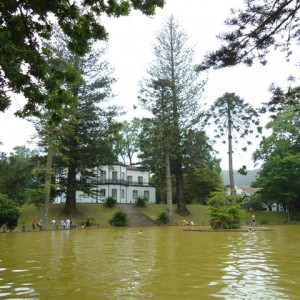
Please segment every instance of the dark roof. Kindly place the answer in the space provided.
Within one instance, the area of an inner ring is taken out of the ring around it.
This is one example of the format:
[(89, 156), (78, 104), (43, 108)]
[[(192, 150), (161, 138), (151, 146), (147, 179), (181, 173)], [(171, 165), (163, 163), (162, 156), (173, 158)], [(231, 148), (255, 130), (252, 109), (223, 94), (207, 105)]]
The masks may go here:
[(131, 170), (144, 171), (149, 171), (146, 169), (135, 166), (131, 165), (128, 165), (127, 168), (127, 170)]

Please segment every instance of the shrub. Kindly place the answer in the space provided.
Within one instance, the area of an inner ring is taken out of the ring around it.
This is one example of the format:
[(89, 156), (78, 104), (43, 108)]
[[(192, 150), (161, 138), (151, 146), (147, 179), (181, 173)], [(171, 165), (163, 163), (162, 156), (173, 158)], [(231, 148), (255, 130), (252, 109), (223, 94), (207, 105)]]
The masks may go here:
[(104, 203), (104, 206), (107, 208), (112, 208), (116, 206), (117, 202), (117, 200), (112, 197), (107, 197)]
[(209, 206), (210, 224), (213, 229), (236, 229), (241, 227), (240, 223), (241, 219), (240, 212), (240, 198), (236, 195), (226, 195), (226, 191), (220, 191), (212, 193), (211, 199), (209, 201), (210, 208)]
[(145, 197), (138, 197), (135, 203), (135, 206), (138, 207), (146, 207), (148, 200), (148, 198), (144, 196)]
[(244, 203), (243, 208), (249, 211), (253, 210), (257, 211), (260, 210), (264, 210), (266, 209), (263, 204), (260, 193), (259, 195), (257, 192), (256, 194), (249, 196), (244, 199)]
[(9, 230), (13, 230), (17, 225), (18, 223), (18, 219), (20, 216), (20, 211), (19, 209), (12, 200), (8, 198), (8, 196), (4, 194), (0, 194), (0, 226), (5, 225), (6, 225)]
[(158, 215), (157, 222), (162, 225), (168, 224), (169, 220), (168, 215), (166, 212), (162, 212), (159, 216)]
[(110, 224), (113, 226), (119, 227), (123, 227), (128, 226), (128, 222), (126, 213), (125, 213), (121, 211), (117, 211), (113, 216), (111, 220), (110, 219)]

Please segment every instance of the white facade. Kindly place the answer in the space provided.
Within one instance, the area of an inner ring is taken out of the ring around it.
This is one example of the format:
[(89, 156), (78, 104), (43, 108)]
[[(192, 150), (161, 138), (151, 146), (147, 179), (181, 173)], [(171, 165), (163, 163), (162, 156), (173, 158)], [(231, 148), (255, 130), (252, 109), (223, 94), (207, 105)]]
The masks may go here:
[[(120, 163), (114, 163), (116, 164), (98, 167), (95, 171), (97, 177), (89, 179), (95, 184), (94, 190), (96, 195), (88, 195), (81, 191), (76, 191), (76, 203), (103, 203), (107, 197), (112, 197), (116, 199), (118, 203), (134, 203), (138, 197), (147, 197), (149, 203), (155, 203), (156, 199), (155, 194), (155, 187), (150, 184), (149, 181), (150, 176), (149, 171), (132, 166), (128, 166)], [(61, 195), (56, 197), (55, 202), (60, 203), (66, 201), (66, 194), (62, 193)]]

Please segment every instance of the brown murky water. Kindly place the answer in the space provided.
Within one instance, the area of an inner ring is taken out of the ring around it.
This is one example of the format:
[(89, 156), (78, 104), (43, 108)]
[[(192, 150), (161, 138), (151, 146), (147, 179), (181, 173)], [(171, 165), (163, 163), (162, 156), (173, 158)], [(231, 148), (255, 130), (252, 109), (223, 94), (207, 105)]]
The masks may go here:
[(0, 299), (149, 299), (264, 299), (300, 299), (300, 226), (282, 226), (270, 231), (249, 233), (241, 232), (187, 232), (177, 227), (166, 227), (144, 228), (140, 235), (138, 228), (113, 228), (43, 232), (9, 233), (0, 234)]

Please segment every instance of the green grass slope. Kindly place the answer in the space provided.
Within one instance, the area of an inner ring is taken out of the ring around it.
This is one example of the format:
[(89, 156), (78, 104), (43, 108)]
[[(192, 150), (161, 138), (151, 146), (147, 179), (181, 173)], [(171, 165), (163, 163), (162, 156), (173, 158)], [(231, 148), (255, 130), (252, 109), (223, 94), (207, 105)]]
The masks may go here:
[[(72, 218), (73, 222), (80, 227), (89, 219), (92, 227), (101, 227), (110, 226), (109, 221), (115, 212), (119, 210), (118, 206), (112, 209), (106, 208), (101, 204), (77, 204), (77, 208), (80, 214), (80, 215)], [(246, 225), (251, 224), (251, 215), (256, 214), (257, 225), (281, 225), (286, 223), (288, 216), (286, 212), (274, 212), (260, 211), (250, 212), (242, 211), (242, 225)], [(176, 205), (174, 205), (174, 225), (181, 225), (183, 219), (191, 222), (192, 220), (195, 226), (209, 226), (209, 222), (208, 207), (203, 205), (195, 205), (188, 205), (188, 209), (191, 213), (184, 217), (181, 216), (176, 213)], [(42, 215), (41, 209), (37, 209), (34, 205), (24, 205), (21, 209), (21, 215), (19, 219), (17, 230), (20, 230), (24, 224), (26, 230), (30, 230), (32, 220), (40, 220)], [(167, 206), (162, 204), (151, 204), (144, 208), (139, 208), (140, 211), (154, 220), (157, 220), (158, 216), (163, 212), (167, 212)], [(50, 223), (53, 218), (59, 225), (61, 219), (66, 219), (66, 216), (62, 214), (64, 204), (51, 204), (49, 207), (48, 224), (48, 228), (51, 229)], [(296, 220), (300, 220), (300, 214), (295, 215), (291, 214), (289, 224), (300, 224), (300, 221), (293, 221)]]
[[(113, 215), (118, 209), (117, 207), (110, 209), (106, 208), (101, 204), (77, 204), (77, 208), (80, 215), (72, 217), (73, 223), (77, 226), (82, 226), (88, 219), (92, 227), (93, 226), (109, 226), (109, 221)], [(32, 220), (40, 220), (42, 217), (42, 210), (37, 208), (33, 205), (24, 205), (21, 209), (21, 215), (18, 222), (18, 227), (20, 228), (24, 225), (26, 230), (31, 229)], [(62, 219), (66, 220), (66, 216), (62, 212), (65, 204), (49, 204), (48, 221), (48, 228), (51, 228), (50, 224), (51, 220), (55, 219), (60, 228), (60, 222)]]

